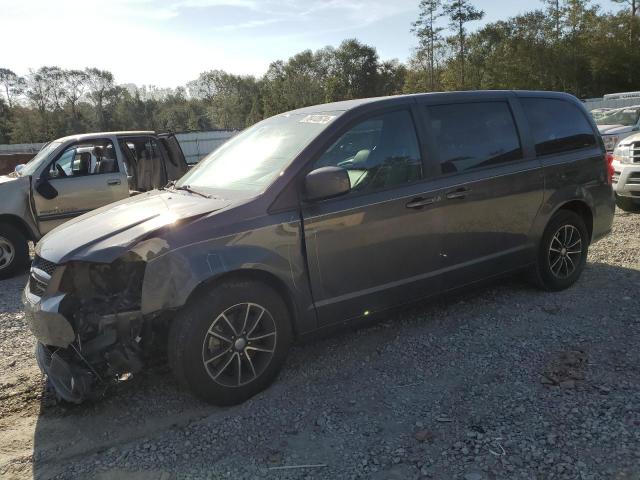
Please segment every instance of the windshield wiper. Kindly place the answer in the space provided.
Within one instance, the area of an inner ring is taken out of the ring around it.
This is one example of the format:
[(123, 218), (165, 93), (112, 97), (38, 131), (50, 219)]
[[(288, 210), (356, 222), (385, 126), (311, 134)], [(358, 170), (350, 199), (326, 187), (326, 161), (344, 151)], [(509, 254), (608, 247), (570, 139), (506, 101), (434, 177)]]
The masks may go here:
[(183, 190), (188, 192), (194, 194), (210, 199), (211, 195), (192, 189), (189, 185), (180, 185), (182, 186), (174, 187), (175, 190)]

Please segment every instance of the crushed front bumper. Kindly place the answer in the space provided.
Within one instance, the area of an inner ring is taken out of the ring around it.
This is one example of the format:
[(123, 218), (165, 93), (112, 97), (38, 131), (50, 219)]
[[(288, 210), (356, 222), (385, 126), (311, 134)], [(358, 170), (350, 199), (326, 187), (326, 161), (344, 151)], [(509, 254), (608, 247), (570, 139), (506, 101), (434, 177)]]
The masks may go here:
[(37, 343), (36, 348), (36, 356), (37, 362), (42, 372), (47, 376), (48, 380), (58, 396), (65, 401), (78, 404), (85, 400), (92, 393), (95, 376), (87, 369), (81, 367), (75, 362), (69, 360), (69, 356), (75, 353), (72, 349), (58, 349), (45, 346), (41, 343)]
[(36, 349), (36, 359), (42, 373), (46, 375), (59, 398), (72, 403), (80, 403), (88, 397), (92, 389), (95, 377), (89, 369), (81, 367), (78, 356), (72, 345), (75, 339), (75, 334), (71, 324), (60, 312), (60, 306), (64, 298), (64, 294), (59, 294), (49, 297), (39, 297), (31, 293), (29, 283), (23, 291), (22, 299), (24, 307), (25, 317), (31, 331), (37, 340)]
[(31, 293), (29, 283), (23, 291), (22, 300), (24, 306), (25, 318), (32, 333), (39, 342), (46, 345), (65, 348), (69, 346), (75, 339), (75, 333), (70, 323), (60, 312), (60, 307), (64, 298), (64, 294), (60, 294), (50, 297), (39, 297)]

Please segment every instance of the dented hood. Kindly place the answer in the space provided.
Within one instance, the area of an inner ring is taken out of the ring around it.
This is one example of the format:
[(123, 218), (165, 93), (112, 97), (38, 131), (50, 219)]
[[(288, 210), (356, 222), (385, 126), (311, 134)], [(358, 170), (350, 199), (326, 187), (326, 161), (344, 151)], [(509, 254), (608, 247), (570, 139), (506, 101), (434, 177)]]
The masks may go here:
[(150, 192), (111, 204), (78, 217), (56, 228), (46, 235), (36, 246), (36, 254), (54, 263), (64, 263), (70, 261), (110, 262), (114, 260), (135, 243), (154, 231), (164, 227), (169, 227), (177, 221), (200, 216), (227, 207), (231, 202), (227, 200), (215, 198), (208, 199), (187, 192), (162, 190)]

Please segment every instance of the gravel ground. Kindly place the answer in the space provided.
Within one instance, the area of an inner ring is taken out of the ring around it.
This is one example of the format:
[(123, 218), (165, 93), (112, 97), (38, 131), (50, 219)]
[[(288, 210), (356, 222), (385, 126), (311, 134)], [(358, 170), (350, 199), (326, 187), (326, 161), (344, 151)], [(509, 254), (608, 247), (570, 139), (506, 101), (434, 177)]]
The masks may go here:
[(617, 213), (613, 234), (592, 247), (586, 272), (575, 287), (560, 293), (541, 293), (519, 279), (506, 279), (463, 295), (459, 294), (386, 316), (380, 323), (294, 348), (280, 377), (272, 387), (240, 406), (225, 409), (208, 406), (177, 387), (166, 367), (155, 367), (109, 390), (101, 401), (75, 406), (57, 404), (45, 390), (33, 356), (33, 341), (25, 326), (18, 297), (27, 277), (0, 281), (0, 478), (83, 478), (114, 479), (258, 478), (487, 479), (640, 479), (640, 215)]

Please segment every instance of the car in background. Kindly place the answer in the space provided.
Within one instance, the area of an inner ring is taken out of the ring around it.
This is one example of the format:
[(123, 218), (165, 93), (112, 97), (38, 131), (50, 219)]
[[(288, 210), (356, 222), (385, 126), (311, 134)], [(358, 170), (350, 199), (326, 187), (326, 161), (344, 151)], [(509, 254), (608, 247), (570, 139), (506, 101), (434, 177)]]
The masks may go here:
[(166, 189), (148, 192), (77, 218), (46, 235), (37, 245), (31, 276), (22, 294), (28, 325), (37, 340), (37, 361), (62, 399), (77, 403), (93, 396), (99, 385), (139, 371), (157, 359), (158, 347), (166, 351), (175, 378), (206, 400), (222, 406), (241, 402), (265, 388), (276, 378), (293, 340), (366, 319), (395, 307), (512, 272), (528, 271), (538, 286), (554, 292), (572, 286), (585, 267), (589, 246), (611, 230), (615, 208), (610, 171), (596, 126), (582, 104), (572, 95), (548, 92), (480, 91), (410, 95), (356, 100), (309, 107), (270, 117), (238, 134)]
[(612, 108), (600, 107), (602, 108), (597, 108), (590, 111), (590, 113), (596, 122), (596, 124), (598, 120), (604, 116), (613, 109)]
[(621, 140), (613, 151), (612, 165), (614, 170), (613, 181), (613, 186), (615, 193), (617, 206), (623, 210), (629, 212), (640, 212), (640, 133), (636, 133)]
[(596, 113), (594, 117), (600, 133), (601, 134), (607, 151), (612, 152), (620, 140), (640, 130), (640, 105), (618, 108), (609, 110), (600, 114)]
[(151, 131), (129, 131), (94, 133), (69, 136), (52, 141), (45, 145), (36, 156), (24, 165), (18, 165), (14, 173), (0, 178), (0, 279), (7, 278), (24, 269), (29, 263), (28, 241), (37, 241), (45, 234), (68, 220), (100, 207), (146, 191), (165, 186), (168, 182), (180, 178), (188, 169), (182, 150), (173, 134), (157, 134)]

